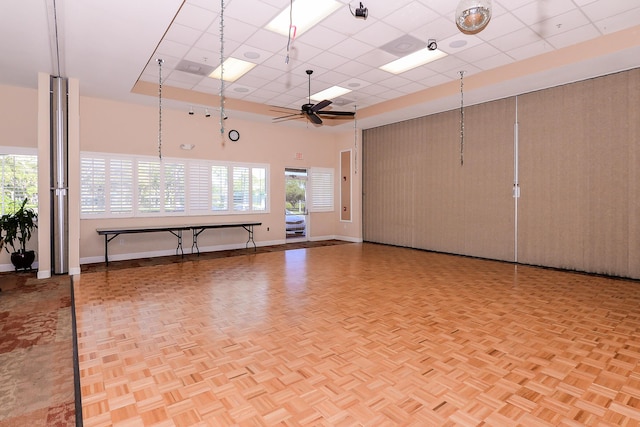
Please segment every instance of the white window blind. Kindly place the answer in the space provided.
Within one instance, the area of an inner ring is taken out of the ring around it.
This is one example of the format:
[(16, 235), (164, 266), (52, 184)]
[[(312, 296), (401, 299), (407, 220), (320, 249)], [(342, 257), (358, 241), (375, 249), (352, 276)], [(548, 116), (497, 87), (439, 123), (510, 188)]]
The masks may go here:
[(250, 209), (250, 197), (249, 174), (249, 168), (234, 166), (233, 171), (233, 211), (246, 211)]
[(104, 159), (92, 158), (82, 158), (80, 174), (81, 180), (80, 186), (81, 196), (81, 214), (97, 214), (104, 213), (106, 209), (106, 167)]
[(267, 207), (266, 203), (267, 199), (266, 176), (266, 168), (253, 167), (252, 170), (252, 210), (257, 211), (266, 211)]
[(310, 187), (310, 200), (309, 211), (313, 212), (334, 211), (334, 168), (311, 168), (309, 181)]
[(229, 170), (228, 166), (213, 165), (211, 168), (211, 209), (214, 211), (225, 211), (229, 209), (229, 176), (228, 178)]
[(109, 159), (109, 207), (110, 213), (119, 215), (124, 214), (129, 214), (133, 213), (134, 205), (134, 201), (133, 164), (132, 160), (124, 159)]
[(164, 198), (164, 211), (167, 213), (176, 213), (185, 211), (185, 164), (182, 162), (163, 162), (163, 171), (162, 176), (164, 179), (164, 190), (163, 194)]
[(189, 187), (188, 196), (189, 200), (188, 205), (188, 209), (192, 212), (207, 212), (210, 208), (210, 182), (209, 165), (195, 162), (192, 162), (188, 164), (189, 174), (188, 189)]
[(160, 212), (160, 165), (159, 161), (138, 161), (137, 167), (138, 211), (141, 213), (155, 213)]

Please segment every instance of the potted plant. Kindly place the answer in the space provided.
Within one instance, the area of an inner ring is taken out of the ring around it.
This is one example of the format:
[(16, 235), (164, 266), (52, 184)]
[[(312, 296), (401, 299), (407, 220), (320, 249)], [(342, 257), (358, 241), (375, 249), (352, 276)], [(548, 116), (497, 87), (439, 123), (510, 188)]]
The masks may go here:
[[(30, 239), (33, 231), (37, 226), (36, 222), (37, 218), (37, 214), (32, 208), (25, 208), (27, 201), (26, 197), (19, 208), (13, 213), (9, 214), (5, 214), (0, 217), (0, 240), (6, 251), (11, 254), (11, 260), (16, 270), (23, 269), (31, 269), (31, 266), (35, 259), (35, 252), (32, 250), (26, 251), (26, 244)], [(10, 246), (13, 252), (9, 251)]]

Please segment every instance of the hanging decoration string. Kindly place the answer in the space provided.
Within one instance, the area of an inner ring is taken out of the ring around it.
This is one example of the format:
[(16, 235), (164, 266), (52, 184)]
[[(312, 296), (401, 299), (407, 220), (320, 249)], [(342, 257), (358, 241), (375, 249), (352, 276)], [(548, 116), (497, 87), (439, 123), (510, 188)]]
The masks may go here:
[(224, 123), (225, 113), (224, 108), (225, 104), (224, 93), (224, 87), (225, 83), (224, 78), (224, 10), (225, 6), (224, 4), (224, 0), (221, 0), (220, 25), (220, 78), (221, 82), (220, 91), (220, 129), (221, 143), (224, 147), (224, 132), (225, 134)]
[(354, 174), (357, 174), (358, 168), (357, 160), (358, 158), (358, 144), (357, 142), (358, 140), (357, 135), (358, 137), (357, 126), (357, 114), (355, 114), (357, 111), (357, 107), (358, 106), (354, 105), (354, 146), (355, 150), (354, 155)]
[(464, 71), (460, 71), (460, 93), (461, 97), (460, 108), (460, 163), (463, 167), (464, 159), (464, 102), (463, 81)]
[(159, 159), (162, 160), (162, 65), (164, 61), (163, 59), (156, 59), (159, 66), (159, 86), (158, 90), (159, 108), (158, 134), (158, 151)]

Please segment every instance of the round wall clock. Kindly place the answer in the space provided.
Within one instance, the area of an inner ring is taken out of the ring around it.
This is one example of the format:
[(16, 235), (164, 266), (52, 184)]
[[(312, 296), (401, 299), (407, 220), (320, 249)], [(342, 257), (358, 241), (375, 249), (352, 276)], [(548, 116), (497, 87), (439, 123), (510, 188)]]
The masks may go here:
[(230, 140), (234, 142), (238, 141), (240, 137), (240, 135), (238, 131), (236, 130), (230, 130), (228, 134)]

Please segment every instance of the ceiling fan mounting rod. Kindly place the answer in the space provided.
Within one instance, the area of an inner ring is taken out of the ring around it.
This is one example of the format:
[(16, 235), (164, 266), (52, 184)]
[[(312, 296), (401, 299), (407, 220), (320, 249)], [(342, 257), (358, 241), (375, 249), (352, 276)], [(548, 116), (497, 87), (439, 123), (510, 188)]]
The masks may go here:
[(308, 100), (308, 104), (311, 105), (310, 98), (311, 91), (310, 82), (310, 77), (313, 72), (313, 70), (309, 70), (309, 68), (306, 72), (308, 76), (308, 96), (309, 94)]

